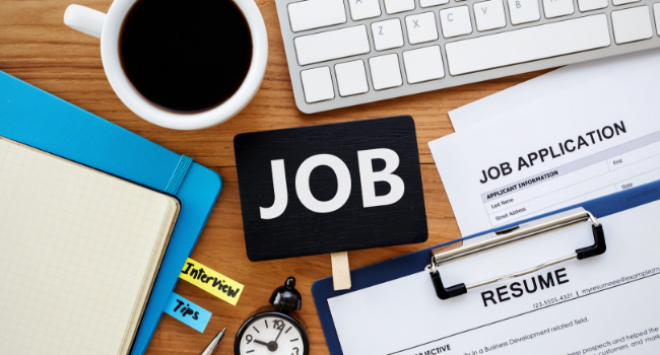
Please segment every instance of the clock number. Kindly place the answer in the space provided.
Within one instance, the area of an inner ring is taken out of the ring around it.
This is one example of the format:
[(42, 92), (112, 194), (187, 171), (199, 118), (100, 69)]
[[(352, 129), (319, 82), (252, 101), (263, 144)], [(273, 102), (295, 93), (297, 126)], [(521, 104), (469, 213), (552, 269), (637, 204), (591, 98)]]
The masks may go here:
[(284, 328), (284, 321), (282, 320), (275, 320), (273, 325), (274, 329), (281, 330)]
[(293, 349), (294, 352), (292, 352), (292, 355), (298, 355), (299, 353), (299, 348), (295, 347)]
[(246, 336), (247, 344), (250, 344), (251, 343), (253, 339), (252, 335), (248, 335)]

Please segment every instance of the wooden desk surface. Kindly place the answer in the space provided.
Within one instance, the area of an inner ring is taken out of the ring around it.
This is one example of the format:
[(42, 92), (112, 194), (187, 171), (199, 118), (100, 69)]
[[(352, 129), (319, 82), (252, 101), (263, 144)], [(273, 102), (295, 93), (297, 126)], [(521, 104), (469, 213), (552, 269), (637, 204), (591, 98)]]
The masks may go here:
[[(82, 34), (66, 27), (63, 22), (64, 11), (73, 0), (0, 0), (0, 69), (174, 151), (192, 157), (198, 162), (218, 172), (224, 180), (224, 189), (192, 256), (196, 260), (244, 284), (245, 290), (237, 306), (232, 306), (183, 281), (178, 284), (176, 292), (212, 312), (212, 317), (205, 333), (202, 334), (164, 314), (147, 354), (199, 354), (216, 332), (224, 327), (229, 329), (216, 354), (233, 354), (233, 342), (239, 326), (257, 309), (266, 305), (273, 289), (283, 283), (287, 276), (296, 276), (303, 299), (303, 308), (299, 313), (307, 324), (313, 355), (329, 354), (312, 297), (311, 286), (314, 281), (331, 275), (330, 255), (323, 255), (255, 263), (247, 259), (243, 234), (232, 139), (239, 133), (411, 114), (416, 124), (429, 227), (429, 240), (422, 244), (349, 252), (351, 267), (358, 268), (459, 237), (459, 231), (450, 205), (426, 142), (454, 132), (446, 112), (544, 73), (537, 72), (371, 104), (312, 115), (304, 115), (295, 107), (274, 0), (256, 0), (265, 19), (269, 38), (269, 61), (264, 81), (253, 101), (240, 114), (224, 124), (200, 131), (177, 131), (160, 128), (141, 119), (125, 107), (112, 90), (102, 69), (99, 40)], [(112, 0), (76, 0), (75, 3), (106, 12)]]

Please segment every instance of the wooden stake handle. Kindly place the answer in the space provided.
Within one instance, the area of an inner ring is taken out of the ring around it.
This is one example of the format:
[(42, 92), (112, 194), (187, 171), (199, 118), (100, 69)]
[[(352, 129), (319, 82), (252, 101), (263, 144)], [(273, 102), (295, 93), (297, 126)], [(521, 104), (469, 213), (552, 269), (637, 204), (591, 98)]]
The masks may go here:
[(350, 268), (349, 264), (348, 253), (346, 252), (336, 252), (331, 254), (332, 265), (333, 275), (333, 285), (335, 291), (342, 290), (346, 290), (351, 288)]

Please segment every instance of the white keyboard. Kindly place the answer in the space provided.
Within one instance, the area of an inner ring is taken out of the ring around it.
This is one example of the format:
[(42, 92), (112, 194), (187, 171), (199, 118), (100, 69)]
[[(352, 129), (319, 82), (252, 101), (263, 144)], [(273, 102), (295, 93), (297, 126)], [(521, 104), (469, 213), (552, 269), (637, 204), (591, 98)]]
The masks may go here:
[(652, 48), (660, 47), (660, 0), (486, 0), (276, 0), (278, 13), (297, 107), (305, 113), (313, 113), (398, 97), (588, 60)]

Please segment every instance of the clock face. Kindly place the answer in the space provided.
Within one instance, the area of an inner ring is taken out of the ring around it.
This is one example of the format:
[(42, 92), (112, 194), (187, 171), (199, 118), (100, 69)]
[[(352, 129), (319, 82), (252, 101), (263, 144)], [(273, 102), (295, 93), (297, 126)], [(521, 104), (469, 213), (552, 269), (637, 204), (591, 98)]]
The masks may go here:
[(235, 355), (304, 355), (308, 354), (308, 341), (306, 333), (302, 329), (297, 321), (285, 314), (274, 312), (265, 312), (257, 315), (248, 320), (242, 327), (237, 337), (235, 344)]

